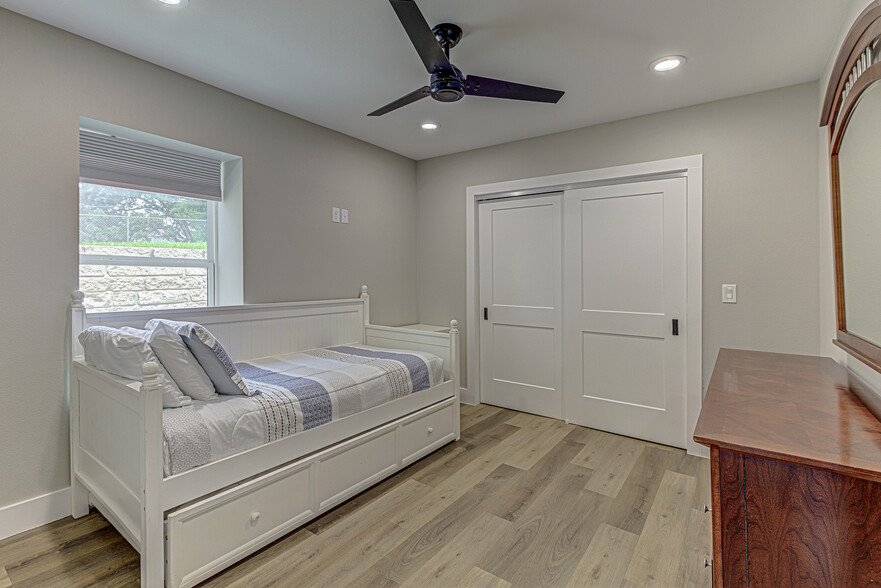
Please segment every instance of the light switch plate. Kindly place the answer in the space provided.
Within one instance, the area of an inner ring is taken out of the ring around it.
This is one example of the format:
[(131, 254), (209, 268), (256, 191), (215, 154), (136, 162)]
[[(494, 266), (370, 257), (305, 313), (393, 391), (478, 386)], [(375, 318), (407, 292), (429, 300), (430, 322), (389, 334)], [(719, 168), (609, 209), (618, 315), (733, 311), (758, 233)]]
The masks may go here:
[(340, 208), (336, 207), (332, 207), (332, 222), (338, 223), (340, 222), (341, 212)]
[(346, 225), (349, 221), (348, 210), (346, 209), (342, 209), (341, 212), (341, 222)]
[(722, 303), (729, 303), (733, 304), (736, 303), (736, 284), (723, 284), (722, 289)]

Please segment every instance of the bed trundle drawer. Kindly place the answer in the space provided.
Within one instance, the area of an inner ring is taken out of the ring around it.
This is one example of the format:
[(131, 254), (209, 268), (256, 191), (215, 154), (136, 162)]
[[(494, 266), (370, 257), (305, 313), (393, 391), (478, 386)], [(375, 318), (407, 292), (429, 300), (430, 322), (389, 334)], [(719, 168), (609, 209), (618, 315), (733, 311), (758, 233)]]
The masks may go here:
[(454, 416), (458, 406), (454, 399), (447, 399), (420, 411), (339, 443), (282, 468), (186, 506), (168, 514), (166, 524), (166, 585), (174, 588), (194, 585), (374, 484), (392, 473), (454, 439)]
[(374, 484), (381, 479), (398, 469), (398, 460), (396, 452), (396, 432), (394, 427), (364, 436), (362, 441), (349, 442), (337, 451), (320, 460), (318, 464), (317, 477), (318, 496), (320, 501), (319, 508), (322, 512), (342, 502)]
[(292, 530), (312, 515), (311, 478), (310, 464), (294, 464), (168, 514), (166, 526), (166, 585), (171, 586), (192, 586), (242, 557)]
[(453, 438), (454, 410), (458, 410), (458, 404), (449, 404), (436, 410), (429, 409), (426, 413), (403, 425), (400, 432), (400, 452), (403, 467), (419, 459)]

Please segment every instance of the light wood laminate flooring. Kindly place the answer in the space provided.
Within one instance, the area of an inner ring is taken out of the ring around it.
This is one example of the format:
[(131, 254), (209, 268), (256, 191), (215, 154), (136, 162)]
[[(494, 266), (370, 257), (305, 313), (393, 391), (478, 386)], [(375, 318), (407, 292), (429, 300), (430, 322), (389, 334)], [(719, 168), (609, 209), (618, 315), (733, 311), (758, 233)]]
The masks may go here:
[[(481, 587), (709, 587), (712, 573), (703, 565), (711, 552), (711, 515), (703, 510), (709, 502), (709, 461), (670, 448), (487, 405), (462, 406), (462, 439), (443, 448), (203, 583), (204, 587), (312, 586), (393, 588), (398, 586)], [(103, 586), (134, 586), (139, 582), (139, 556), (100, 514), (95, 511), (79, 520), (67, 518), (0, 542), (0, 588)]]

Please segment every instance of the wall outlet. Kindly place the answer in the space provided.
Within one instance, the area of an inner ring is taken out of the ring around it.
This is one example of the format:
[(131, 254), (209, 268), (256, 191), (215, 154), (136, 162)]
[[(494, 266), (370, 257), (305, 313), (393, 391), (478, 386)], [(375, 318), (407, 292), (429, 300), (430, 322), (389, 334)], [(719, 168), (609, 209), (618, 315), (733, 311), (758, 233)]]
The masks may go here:
[(722, 289), (722, 303), (729, 303), (733, 304), (736, 303), (736, 284), (723, 284)]
[(338, 223), (340, 222), (341, 212), (340, 208), (336, 207), (332, 207), (332, 222)]
[(341, 222), (346, 225), (349, 221), (348, 210), (346, 209), (342, 209), (341, 212)]

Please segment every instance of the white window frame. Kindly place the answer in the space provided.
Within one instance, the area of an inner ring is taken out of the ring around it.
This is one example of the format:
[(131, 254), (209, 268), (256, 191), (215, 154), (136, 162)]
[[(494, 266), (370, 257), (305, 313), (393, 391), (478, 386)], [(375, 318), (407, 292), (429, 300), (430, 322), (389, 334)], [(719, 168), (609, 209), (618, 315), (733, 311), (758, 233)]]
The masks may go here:
[[(217, 226), (217, 218), (218, 202), (207, 200), (207, 220), (206, 234), (207, 238), (206, 259), (152, 258), (133, 256), (79, 254), (79, 265), (120, 265), (166, 267), (192, 267), (205, 268), (207, 272), (208, 289), (207, 296), (207, 307), (215, 307), (216, 293)], [(80, 179), (84, 183), (93, 183)]]

